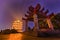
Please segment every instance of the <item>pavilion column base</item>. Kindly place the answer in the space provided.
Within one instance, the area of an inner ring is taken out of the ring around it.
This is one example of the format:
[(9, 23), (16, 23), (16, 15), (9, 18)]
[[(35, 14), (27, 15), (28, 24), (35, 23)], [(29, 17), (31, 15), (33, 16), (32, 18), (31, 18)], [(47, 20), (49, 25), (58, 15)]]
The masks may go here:
[(37, 31), (33, 31), (32, 34), (33, 36), (37, 37), (38, 36), (38, 32)]
[(32, 35), (37, 37), (38, 35), (38, 31), (35, 27), (32, 34), (34, 34)]

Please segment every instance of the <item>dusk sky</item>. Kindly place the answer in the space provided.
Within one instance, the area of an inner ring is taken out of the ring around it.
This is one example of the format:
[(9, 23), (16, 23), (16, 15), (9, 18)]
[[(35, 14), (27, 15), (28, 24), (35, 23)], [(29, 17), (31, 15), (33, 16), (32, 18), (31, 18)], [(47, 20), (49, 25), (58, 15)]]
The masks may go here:
[(31, 5), (35, 7), (37, 3), (40, 3), (42, 8), (43, 7), (46, 9), (44, 10), (48, 9), (49, 10), (49, 14), (53, 12), (55, 13), (59, 13), (60, 11), (60, 0), (0, 0), (0, 29), (2, 29), (11, 28), (12, 22), (12, 21), (16, 19), (20, 19), (21, 21), (21, 19), (24, 15), (24, 13), (25, 15), (27, 11), (29, 6)]

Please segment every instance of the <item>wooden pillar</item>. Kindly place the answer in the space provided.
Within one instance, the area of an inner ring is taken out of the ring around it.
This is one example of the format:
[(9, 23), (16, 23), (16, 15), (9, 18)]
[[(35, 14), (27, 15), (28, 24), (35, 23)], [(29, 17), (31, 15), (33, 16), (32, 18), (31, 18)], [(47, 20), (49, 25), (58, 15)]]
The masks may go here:
[(33, 15), (34, 21), (34, 26), (35, 24), (33, 32), (34, 31), (33, 35), (34, 33), (34, 36), (37, 36), (38, 28), (39, 30), (38, 23), (38, 19), (36, 14)]
[(25, 28), (26, 33), (28, 30), (28, 20), (25, 20), (26, 25)]
[(51, 18), (47, 18), (47, 22), (50, 29), (54, 30), (53, 25), (50, 19)]

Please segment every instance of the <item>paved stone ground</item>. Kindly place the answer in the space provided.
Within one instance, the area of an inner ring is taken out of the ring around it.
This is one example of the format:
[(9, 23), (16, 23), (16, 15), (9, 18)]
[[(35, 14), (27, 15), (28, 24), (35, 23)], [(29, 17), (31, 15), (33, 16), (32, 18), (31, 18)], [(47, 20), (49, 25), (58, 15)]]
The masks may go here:
[[(27, 34), (27, 35), (23, 33), (17, 33), (15, 34), (8, 34), (0, 35), (0, 40), (60, 40), (60, 37), (38, 37), (32, 36)], [(29, 32), (29, 34), (30, 34), (30, 33)]]

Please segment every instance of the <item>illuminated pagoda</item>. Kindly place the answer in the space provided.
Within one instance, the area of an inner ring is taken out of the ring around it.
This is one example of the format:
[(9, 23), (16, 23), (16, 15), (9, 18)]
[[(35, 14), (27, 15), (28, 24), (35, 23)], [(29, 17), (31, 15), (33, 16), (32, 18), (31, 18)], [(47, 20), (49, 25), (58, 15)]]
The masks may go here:
[(20, 20), (16, 19), (18, 20), (13, 21), (12, 25), (12, 29), (14, 29), (18, 31), (18, 32), (22, 32), (23, 31), (22, 28), (23, 30), (22, 26), (23, 24)]

